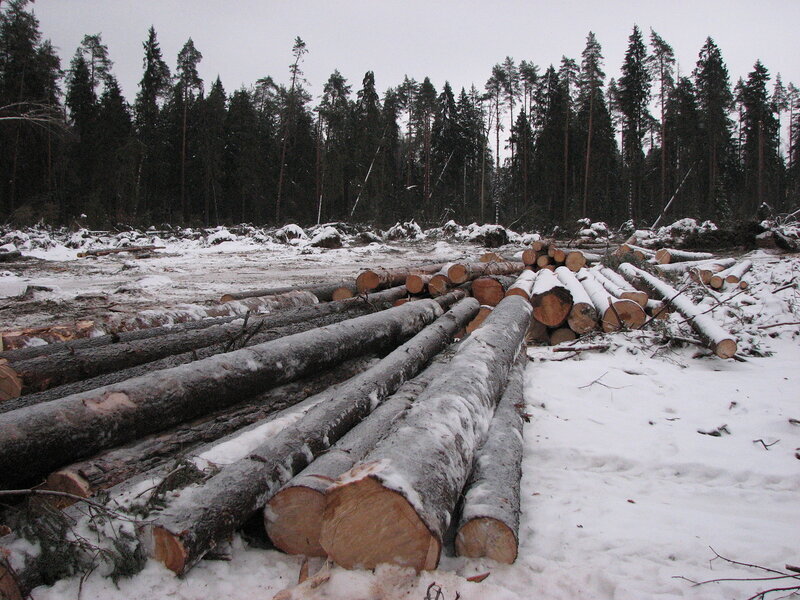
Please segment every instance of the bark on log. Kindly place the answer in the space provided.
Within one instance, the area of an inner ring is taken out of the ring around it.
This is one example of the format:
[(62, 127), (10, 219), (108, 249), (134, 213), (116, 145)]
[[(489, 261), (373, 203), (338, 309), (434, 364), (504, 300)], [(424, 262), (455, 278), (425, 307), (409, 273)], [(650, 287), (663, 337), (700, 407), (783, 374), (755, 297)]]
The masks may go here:
[(327, 452), (318, 458), (280, 489), (268, 502), (263, 513), (266, 530), (273, 544), (286, 553), (325, 557), (326, 553), (319, 542), (319, 537), (325, 503), (324, 494), (331, 483), (361, 460), (393, 426), (405, 416), (405, 412), (435, 377), (444, 371), (452, 355), (451, 350), (445, 350), (436, 357), (431, 364), (416, 377), (404, 383), (399, 389), (371, 414), (347, 433)]
[[(153, 365), (153, 370), (176, 366), (231, 350), (238, 347), (249, 346), (356, 317), (373, 311), (372, 307), (359, 300), (346, 302), (328, 302), (262, 317), (255, 317), (246, 321), (240, 320), (199, 330), (195, 330), (125, 343), (112, 344), (89, 350), (55, 354), (16, 362), (8, 366), (15, 378), (22, 382), (22, 394), (29, 394), (107, 374), (112, 375), (99, 385), (107, 385), (139, 374), (122, 371), (173, 355), (176, 359)], [(73, 393), (100, 386), (91, 383), (92, 387), (75, 386)], [(0, 387), (3, 386), (4, 374), (0, 372)], [(1, 403), (0, 412), (7, 412)], [(56, 392), (58, 397), (63, 397), (64, 393)], [(42, 401), (37, 399), (24, 405)]]
[(517, 279), (513, 277), (501, 276), (488, 276), (478, 278), (472, 281), (471, 287), (473, 296), (478, 300), (481, 305), (488, 306), (496, 306), (505, 296), (506, 291)]
[(152, 245), (147, 245), (143, 246), (131, 246), (119, 248), (98, 249), (92, 250), (87, 250), (77, 253), (77, 257), (81, 258), (86, 257), (96, 257), (122, 253), (137, 253), (165, 249), (165, 247)]
[(130, 331), (190, 321), (195, 321), (209, 317), (242, 316), (249, 312), (265, 313), (300, 306), (305, 306), (318, 303), (316, 297), (306, 292), (290, 292), (285, 294), (261, 298), (252, 298), (228, 303), (209, 306), (193, 305), (179, 305), (170, 308), (146, 310), (141, 310), (134, 314), (116, 314), (98, 320), (90, 321), (84, 320), (69, 324), (32, 329), (1, 332), (2, 347), (9, 350), (24, 347), (34, 338), (48, 342), (60, 342), (95, 336), (99, 334)]
[(375, 360), (371, 358), (355, 358), (306, 379), (276, 387), (233, 406), (157, 434), (147, 436), (130, 444), (109, 450), (85, 460), (74, 463), (49, 474), (42, 489), (66, 492), (83, 497), (91, 497), (101, 490), (108, 489), (134, 476), (156, 467), (202, 444), (217, 440), (243, 427), (268, 419), (278, 412), (296, 404), (308, 397), (355, 376), (374, 364)]
[(712, 276), (709, 283), (714, 289), (721, 289), (725, 283), (734, 284), (738, 284), (745, 273), (751, 269), (752, 265), (752, 261), (748, 260), (744, 260), (735, 264), (734, 266), (719, 272)]
[(654, 250), (630, 244), (622, 244), (614, 253), (615, 256), (620, 257), (624, 256), (628, 254), (633, 254), (638, 260), (647, 260), (655, 257), (655, 252)]
[(475, 452), (485, 439), (493, 413), (523, 342), (531, 317), (530, 304), (520, 297), (508, 297), (497, 306), (482, 327), (462, 343), (445, 373), (432, 382), (409, 410), (402, 424), (383, 439), (372, 452), (344, 475), (326, 494), (326, 506), (320, 538), (321, 545), (335, 562), (347, 568), (373, 568), (380, 563), (391, 563), (420, 570), (437, 568), (443, 540), (453, 510), (470, 473)]
[[(292, 291), (305, 291), (310, 293), (317, 297), (320, 302), (328, 302), (353, 296), (357, 291), (355, 284), (350, 281), (340, 281), (335, 283), (294, 286), (261, 289), (238, 292), (234, 292), (225, 294), (221, 297), (220, 302), (224, 303), (248, 298), (269, 296), (286, 293)], [(341, 297), (344, 290), (350, 290), (350, 296)], [(336, 298), (334, 296), (337, 292), (340, 297)]]
[(636, 303), (630, 300), (615, 299), (593, 276), (593, 272), (583, 268), (577, 275), (580, 282), (590, 297), (601, 319), (600, 325), (604, 332), (616, 331), (623, 327), (634, 329), (639, 327), (647, 320), (643, 309)]
[(711, 265), (718, 265), (726, 268), (735, 264), (736, 260), (731, 258), (729, 259), (716, 259), (693, 261), (665, 264), (658, 264), (654, 266), (659, 272), (668, 273), (679, 273), (688, 271), (692, 269), (701, 269), (706, 268)]
[(574, 272), (566, 267), (558, 267), (555, 272), (556, 277), (568, 290), (572, 296), (573, 304), (567, 319), (570, 329), (579, 334), (584, 334), (597, 329), (598, 323), (598, 313), (594, 304), (585, 289), (578, 280)]
[(631, 285), (612, 270), (598, 265), (590, 269), (590, 271), (597, 281), (615, 298), (631, 300), (635, 302), (644, 308), (648, 299), (648, 294), (634, 289)]
[(8, 487), (33, 481), (61, 466), (189, 419), (232, 405), (271, 386), (289, 382), (356, 356), (393, 347), (414, 334), (441, 314), (441, 307), (435, 302), (423, 300), (399, 307), (198, 361), (80, 394), (6, 413), (0, 415), (0, 484)]
[(518, 295), (530, 301), (531, 293), (538, 275), (531, 270), (524, 270), (506, 292), (506, 296), (511, 295)]
[(667, 248), (663, 248), (656, 251), (654, 257), (657, 263), (662, 264), (669, 264), (679, 262), (703, 260), (713, 258), (713, 254), (705, 252), (691, 252)]
[(6, 251), (0, 252), (0, 262), (10, 262), (18, 259), (22, 256), (20, 251), (13, 250), (15, 251)]
[(571, 295), (567, 288), (563, 286), (553, 272), (542, 270), (537, 275), (532, 291), (530, 302), (533, 308), (533, 317), (548, 327), (557, 327), (564, 323), (571, 311), (573, 300)]
[(737, 343), (735, 337), (721, 327), (710, 315), (706, 314), (685, 296), (679, 295), (677, 291), (661, 279), (643, 271), (629, 264), (622, 264), (620, 268), (621, 273), (631, 280), (638, 280), (644, 285), (649, 287), (666, 301), (670, 302), (689, 322), (693, 328), (715, 353), (719, 358), (732, 358), (737, 352)]
[(448, 268), (447, 275), (450, 280), (453, 284), (459, 284), (467, 282), (482, 276), (493, 275), (510, 275), (520, 273), (525, 267), (524, 263), (516, 262), (484, 263), (476, 262), (478, 263), (456, 263)]
[(526, 358), (522, 352), (509, 377), (507, 385), (495, 412), (485, 441), (476, 454), (471, 475), (464, 492), (464, 500), (455, 541), (456, 555), (474, 558), (487, 557), (506, 564), (512, 564), (516, 559), (518, 552), (518, 535), (520, 515), (520, 482), (522, 474), (523, 439), (523, 423), (520, 410), (524, 407), (524, 377)]
[[(253, 450), (245, 457), (229, 465), (189, 495), (183, 494), (149, 524), (152, 555), (178, 574), (184, 573), (219, 542), (225, 539), (252, 514), (264, 505), (281, 486), (339, 439), (409, 378), (413, 376), (449, 343), (453, 336), (474, 314), (478, 307), (475, 299), (465, 299), (431, 325), (391, 353), (374, 367), (343, 385), (333, 394), (326, 396), (302, 418)], [(395, 310), (420, 305), (439, 306), (429, 300), (420, 300)]]
[(527, 344), (540, 343), (549, 344), (549, 334), (546, 326), (534, 318), (532, 316), (527, 333), (526, 331), (525, 342)]
[(406, 278), (411, 274), (435, 274), (442, 268), (443, 264), (430, 264), (413, 267), (399, 268), (393, 269), (377, 268), (364, 271), (357, 276), (356, 281), (356, 285), (359, 292), (367, 292), (383, 288), (404, 285)]

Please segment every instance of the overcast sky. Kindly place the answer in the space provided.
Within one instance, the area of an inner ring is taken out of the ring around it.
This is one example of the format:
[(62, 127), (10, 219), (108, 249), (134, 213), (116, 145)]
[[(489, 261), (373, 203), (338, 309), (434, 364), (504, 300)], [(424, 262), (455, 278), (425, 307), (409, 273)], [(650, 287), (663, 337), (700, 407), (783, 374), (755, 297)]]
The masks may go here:
[(357, 92), (365, 71), (373, 69), (380, 92), (401, 82), (405, 74), (420, 80), (428, 75), (438, 90), (447, 79), (456, 91), (473, 83), (482, 89), (493, 65), (508, 56), (535, 62), (543, 71), (551, 62), (557, 65), (563, 54), (580, 60), (588, 30), (594, 31), (603, 48), (607, 76), (617, 76), (634, 22), (649, 36), (651, 26), (675, 49), (682, 75), (693, 70), (699, 49), (709, 34), (721, 48), (733, 84), (739, 76), (746, 77), (759, 57), (773, 76), (780, 71), (785, 84), (792, 80), (800, 86), (800, 0), (636, 0), (527, 1), (345, 0), (37, 0), (32, 6), (45, 36), (57, 47), (65, 69), (84, 34), (102, 33), (126, 97), (133, 102), (142, 73), (142, 45), (150, 25), (155, 27), (165, 59), (173, 70), (178, 51), (190, 36), (204, 56), (199, 68), (207, 89), (218, 74), (229, 93), (266, 75), (287, 83), (293, 39), (300, 35), (309, 49), (302, 67), (316, 101), (328, 76), (338, 68)]

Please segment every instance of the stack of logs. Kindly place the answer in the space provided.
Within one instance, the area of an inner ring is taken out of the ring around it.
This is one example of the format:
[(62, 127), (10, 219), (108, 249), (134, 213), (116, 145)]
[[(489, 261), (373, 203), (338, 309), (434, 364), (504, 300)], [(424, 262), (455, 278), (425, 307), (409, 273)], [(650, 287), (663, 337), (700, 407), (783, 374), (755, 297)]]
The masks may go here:
[[(223, 305), (270, 299), (273, 313), (242, 318), (232, 315), (0, 352), (0, 487), (27, 495), (52, 495), (71, 519), (85, 518), (72, 502), (104, 493), (120, 511), (145, 501), (149, 514), (136, 533), (142, 547), (176, 573), (183, 574), (202, 558), (224, 550), (225, 541), (255, 513), (262, 511), (265, 529), (275, 546), (289, 553), (331, 557), (340, 566), (369, 568), (386, 561), (423, 570), (437, 567), (450, 521), (457, 522), (456, 553), (512, 563), (517, 555), (525, 342), (540, 341), (556, 344), (593, 331), (635, 328), (673, 308), (681, 312), (719, 357), (734, 355), (737, 342), (664, 280), (625, 262), (615, 271), (598, 264), (588, 269), (586, 255), (560, 251), (552, 245), (523, 250), (519, 261), (492, 257), (485, 261), (363, 271), (355, 281), (290, 290), (275, 288), (225, 295)], [(6, 567), (0, 569), (0, 595), (23, 598), (36, 585), (52, 582), (34, 546), (20, 541), (11, 522), (11, 533), (0, 539)], [(308, 301), (296, 307), (281, 299), (300, 295)]]

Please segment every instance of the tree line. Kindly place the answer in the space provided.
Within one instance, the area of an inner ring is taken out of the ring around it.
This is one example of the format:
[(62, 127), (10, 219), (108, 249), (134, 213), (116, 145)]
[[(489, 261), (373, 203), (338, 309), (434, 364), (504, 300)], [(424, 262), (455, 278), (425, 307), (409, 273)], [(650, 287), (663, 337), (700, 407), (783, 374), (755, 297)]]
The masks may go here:
[[(601, 45), (591, 31), (579, 60), (567, 57), (545, 68), (509, 57), (494, 66), (484, 86), (454, 91), (446, 81), (438, 91), (427, 76), (420, 81), (410, 77), (380, 94), (370, 70), (356, 89), (337, 71), (331, 74), (314, 104), (301, 68), (308, 48), (298, 36), (292, 49), (287, 86), (268, 76), (229, 94), (218, 77), (208, 86), (197, 73), (202, 54), (190, 38), (177, 55), (174, 71), (167, 64), (152, 26), (143, 45), (143, 74), (132, 104), (123, 97), (107, 47), (99, 34), (85, 36), (65, 70), (51, 43), (43, 38), (27, 0), (9, 0), (0, 6), (0, 215), (8, 222), (69, 224), (82, 215), (93, 225), (173, 223), (192, 224), (357, 221), (383, 225), (413, 218), (423, 222), (498, 222), (519, 227), (565, 223), (581, 218), (650, 223), (671, 203), (670, 214), (719, 221), (753, 218), (763, 202), (778, 211), (795, 208), (800, 194), (800, 95), (793, 83), (786, 86), (758, 60), (749, 75), (732, 83), (720, 50), (710, 37), (704, 42), (691, 75), (676, 76), (674, 49), (653, 30), (647, 37), (634, 25), (618, 79), (606, 79)], [(788, 156), (781, 153), (781, 114), (789, 117)]]

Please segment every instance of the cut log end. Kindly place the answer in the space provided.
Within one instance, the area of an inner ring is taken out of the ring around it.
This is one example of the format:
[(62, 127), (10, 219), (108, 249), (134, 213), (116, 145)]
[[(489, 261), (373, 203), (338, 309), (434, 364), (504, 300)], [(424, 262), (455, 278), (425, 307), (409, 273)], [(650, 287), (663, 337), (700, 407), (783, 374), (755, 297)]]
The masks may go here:
[(220, 302), (222, 303), (226, 303), (234, 301), (236, 298), (231, 294), (226, 294), (221, 297)]
[(429, 530), (406, 499), (399, 493), (386, 488), (371, 476), (358, 480), (335, 488), (326, 495), (326, 505), (320, 539), (321, 545), (336, 563), (346, 568), (359, 568), (372, 569), (383, 562), (413, 568), (418, 571), (435, 569), (438, 565), (442, 544)]
[[(92, 496), (94, 492), (90, 483), (82, 476), (78, 473), (70, 470), (61, 470), (50, 474), (42, 485), (42, 489), (67, 493), (84, 498), (88, 498)], [(52, 497), (51, 504), (54, 502), (58, 504), (59, 508), (64, 508), (76, 502), (74, 499), (59, 497)]]
[(335, 289), (332, 293), (332, 301), (338, 301), (354, 297), (353, 290), (349, 287), (343, 286)]
[(419, 294), (423, 292), (425, 288), (426, 283), (430, 281), (430, 277), (425, 277), (421, 275), (417, 274), (412, 274), (407, 277), (405, 284), (407, 289), (409, 293), (415, 294)]
[(264, 523), (271, 541), (279, 549), (289, 554), (323, 557), (328, 556), (319, 541), (325, 502), (324, 493), (302, 486), (293, 486), (280, 491), (271, 499), (264, 510)]
[(445, 275), (434, 275), (428, 283), (428, 290), (431, 296), (436, 297), (443, 295), (450, 289), (450, 280)]
[(602, 327), (604, 332), (611, 332), (616, 331), (624, 327), (628, 329), (637, 329), (643, 325), (646, 319), (646, 314), (640, 305), (633, 301), (628, 299), (615, 301), (613, 307), (609, 307), (604, 313), (602, 321)]
[(583, 252), (577, 251), (570, 251), (566, 256), (565, 261), (565, 265), (569, 270), (573, 272), (577, 272), (586, 265), (586, 259)]
[(554, 330), (550, 335), (549, 341), (551, 345), (558, 345), (562, 343), (570, 341), (574, 341), (577, 337), (576, 333), (568, 327), (564, 327)]
[(726, 339), (722, 340), (715, 345), (714, 350), (715, 354), (721, 358), (725, 359), (732, 358), (736, 354), (737, 350), (737, 342), (733, 339)]
[(469, 279), (469, 275), (467, 266), (463, 264), (457, 263), (454, 264), (448, 269), (447, 274), (448, 277), (453, 284), (458, 284), (465, 283)]
[(371, 270), (367, 270), (359, 274), (356, 279), (356, 286), (359, 292), (364, 292), (371, 291), (378, 288), (380, 285), (380, 278), (378, 274)]
[(548, 327), (558, 327), (566, 320), (572, 307), (571, 302), (565, 299), (563, 293), (554, 292), (550, 293), (546, 293), (531, 299), (533, 306), (533, 317)]
[(0, 402), (19, 397), (22, 391), (22, 381), (13, 368), (7, 364), (0, 364)]
[(163, 564), (167, 568), (179, 575), (183, 574), (187, 567), (188, 552), (178, 537), (162, 527), (157, 526), (152, 529), (153, 552), (152, 556)]
[(506, 524), (497, 519), (486, 517), (470, 519), (458, 532), (455, 542), (457, 555), (472, 558), (490, 558), (504, 564), (513, 564), (517, 557), (518, 547), (517, 540), (514, 534)]
[(655, 256), (656, 262), (659, 264), (669, 264), (672, 259), (671, 255), (668, 249), (663, 249), (663, 248), (656, 251)]

